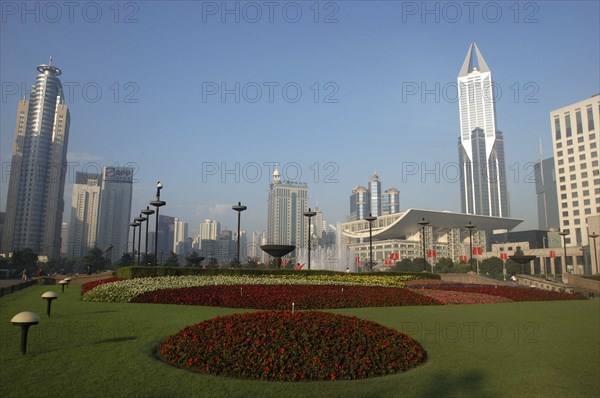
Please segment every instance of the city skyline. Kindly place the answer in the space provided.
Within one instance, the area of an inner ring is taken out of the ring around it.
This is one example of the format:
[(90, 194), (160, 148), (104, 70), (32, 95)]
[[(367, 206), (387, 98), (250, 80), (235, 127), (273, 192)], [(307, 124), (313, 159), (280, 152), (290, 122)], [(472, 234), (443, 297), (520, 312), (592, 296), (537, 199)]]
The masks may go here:
[[(533, 164), (538, 160), (540, 138), (545, 158), (553, 152), (548, 112), (592, 96), (600, 90), (598, 71), (598, 39), (598, 4), (594, 2), (540, 3), (537, 14), (526, 13), (521, 2), (518, 16), (504, 5), (501, 21), (491, 22), (478, 13), (471, 23), (464, 12), (460, 21), (404, 13), (401, 2), (339, 2), (334, 23), (326, 23), (325, 5), (316, 24), (307, 4), (300, 22), (292, 23), (278, 16), (275, 21), (237, 22), (203, 14), (201, 4), (184, 4), (188, 13), (170, 9), (164, 2), (139, 3), (139, 12), (114, 14), (106, 8), (99, 23), (90, 23), (78, 13), (70, 23), (65, 12), (60, 22), (8, 16), (1, 26), (0, 70), (2, 83), (1, 148), (3, 175), (0, 209), (5, 209), (11, 142), (18, 102), (27, 95), (32, 68), (52, 55), (66, 75), (65, 97), (74, 117), (71, 123), (65, 198), (70, 197), (76, 171), (97, 173), (106, 165), (134, 167), (132, 214), (136, 214), (153, 198), (156, 181), (164, 182), (165, 213), (189, 222), (192, 237), (203, 219), (219, 219), (224, 228), (235, 229), (236, 215), (230, 207), (240, 201), (249, 208), (242, 216), (242, 228), (248, 231), (266, 230), (266, 188), (276, 162), (285, 178), (310, 183), (310, 208), (320, 207), (329, 223), (346, 220), (348, 193), (374, 169), (402, 193), (402, 209), (414, 207), (458, 211), (460, 206), (455, 147), (457, 127), (456, 74), (469, 43), (475, 42), (483, 49), (501, 96), (496, 101), (499, 129), (505, 132), (506, 158), (512, 217), (525, 219), (521, 229), (537, 228)], [(154, 24), (173, 20), (171, 37), (155, 35)], [(292, 103), (293, 89), (302, 88), (302, 99)], [(260, 100), (252, 102), (258, 86), (263, 92)], [(35, 40), (43, 34), (52, 35), (53, 41)], [(564, 70), (579, 71), (566, 81)], [(402, 39), (408, 34), (421, 38), (413, 42)], [(274, 90), (273, 102), (269, 102), (269, 86)], [(186, 37), (174, 46), (172, 37)], [(561, 57), (556, 57), (556, 45), (561, 45)], [(286, 98), (281, 89), (287, 85)], [(363, 54), (357, 57), (357, 45)]]

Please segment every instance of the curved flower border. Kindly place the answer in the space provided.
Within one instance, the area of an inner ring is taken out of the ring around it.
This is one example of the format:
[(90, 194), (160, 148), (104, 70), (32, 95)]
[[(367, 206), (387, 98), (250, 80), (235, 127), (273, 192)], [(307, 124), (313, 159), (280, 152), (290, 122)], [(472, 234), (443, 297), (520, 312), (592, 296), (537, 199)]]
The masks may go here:
[(321, 285), (334, 284), (348, 286), (386, 286), (405, 287), (404, 281), (411, 277), (401, 276), (387, 277), (352, 275), (335, 275), (297, 276), (291, 275), (272, 277), (274, 276), (226, 276), (222, 275), (212, 276), (172, 276), (128, 279), (109, 283), (100, 284), (83, 294), (83, 300), (88, 301), (113, 302), (129, 302), (135, 297), (142, 294), (162, 289), (173, 288), (185, 288), (201, 286), (252, 285)]
[(283, 311), (262, 311), (215, 318), (187, 327), (161, 342), (158, 349), (158, 357), (163, 361), (177, 367), (201, 373), (238, 378), (281, 381), (349, 380), (381, 376), (406, 371), (423, 363), (428, 358), (425, 349), (412, 338), (393, 329), (355, 317), (316, 311), (297, 312)]

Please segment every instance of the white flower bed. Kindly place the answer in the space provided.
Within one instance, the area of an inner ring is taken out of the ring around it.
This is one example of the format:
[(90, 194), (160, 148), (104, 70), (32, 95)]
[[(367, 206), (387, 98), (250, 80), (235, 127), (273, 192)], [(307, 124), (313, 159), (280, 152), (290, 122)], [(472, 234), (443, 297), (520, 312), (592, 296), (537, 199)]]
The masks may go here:
[(343, 285), (372, 285), (403, 286), (400, 281), (390, 279), (387, 284), (382, 278), (369, 278), (354, 276), (331, 277), (327, 276), (280, 276), (276, 277), (270, 276), (225, 276), (221, 275), (213, 276), (172, 276), (131, 279), (99, 285), (82, 296), (84, 301), (115, 302), (128, 302), (138, 295), (157, 290), (169, 288), (180, 288), (215, 285), (267, 284), (271, 285), (282, 284), (317, 284), (321, 285), (333, 283)]

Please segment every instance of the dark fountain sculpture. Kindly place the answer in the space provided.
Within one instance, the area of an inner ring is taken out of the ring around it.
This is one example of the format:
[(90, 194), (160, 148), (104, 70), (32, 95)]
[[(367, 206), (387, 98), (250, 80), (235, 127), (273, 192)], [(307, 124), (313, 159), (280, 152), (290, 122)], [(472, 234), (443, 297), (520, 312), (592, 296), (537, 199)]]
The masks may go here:
[(260, 245), (261, 249), (270, 255), (274, 257), (274, 264), (277, 269), (281, 268), (281, 258), (295, 250), (295, 245), (268, 244), (266, 245)]
[(525, 255), (522, 250), (520, 246), (518, 246), (515, 251), (514, 255), (509, 256), (510, 259), (517, 263), (521, 265), (521, 274), (525, 274), (524, 267), (525, 264), (527, 264), (533, 260), (537, 258), (537, 256), (533, 255)]

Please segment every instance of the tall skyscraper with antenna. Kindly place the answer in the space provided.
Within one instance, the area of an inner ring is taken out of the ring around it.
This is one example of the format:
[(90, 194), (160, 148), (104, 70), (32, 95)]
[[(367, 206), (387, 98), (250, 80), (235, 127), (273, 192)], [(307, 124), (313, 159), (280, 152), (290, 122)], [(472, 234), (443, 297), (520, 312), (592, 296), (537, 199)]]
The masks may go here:
[(474, 42), (470, 47), (458, 76), (459, 110), (460, 121), (459, 154), (459, 165), (461, 169), (460, 187), (461, 191), (461, 208), (463, 213), (502, 217), (510, 217), (509, 205), (506, 178), (503, 135), (496, 127), (493, 85), (491, 72), (477, 46)]
[(58, 77), (63, 72), (53, 65), (50, 57), (50, 63), (37, 66), (39, 73), (33, 86), (29, 100), (23, 99), (18, 105), (7, 200), (2, 252), (8, 253), (28, 247), (40, 255), (51, 258), (59, 256), (61, 247), (61, 233), (64, 205), (64, 189), (67, 166), (66, 160), (70, 120), (70, 114), (64, 98), (62, 84)]

